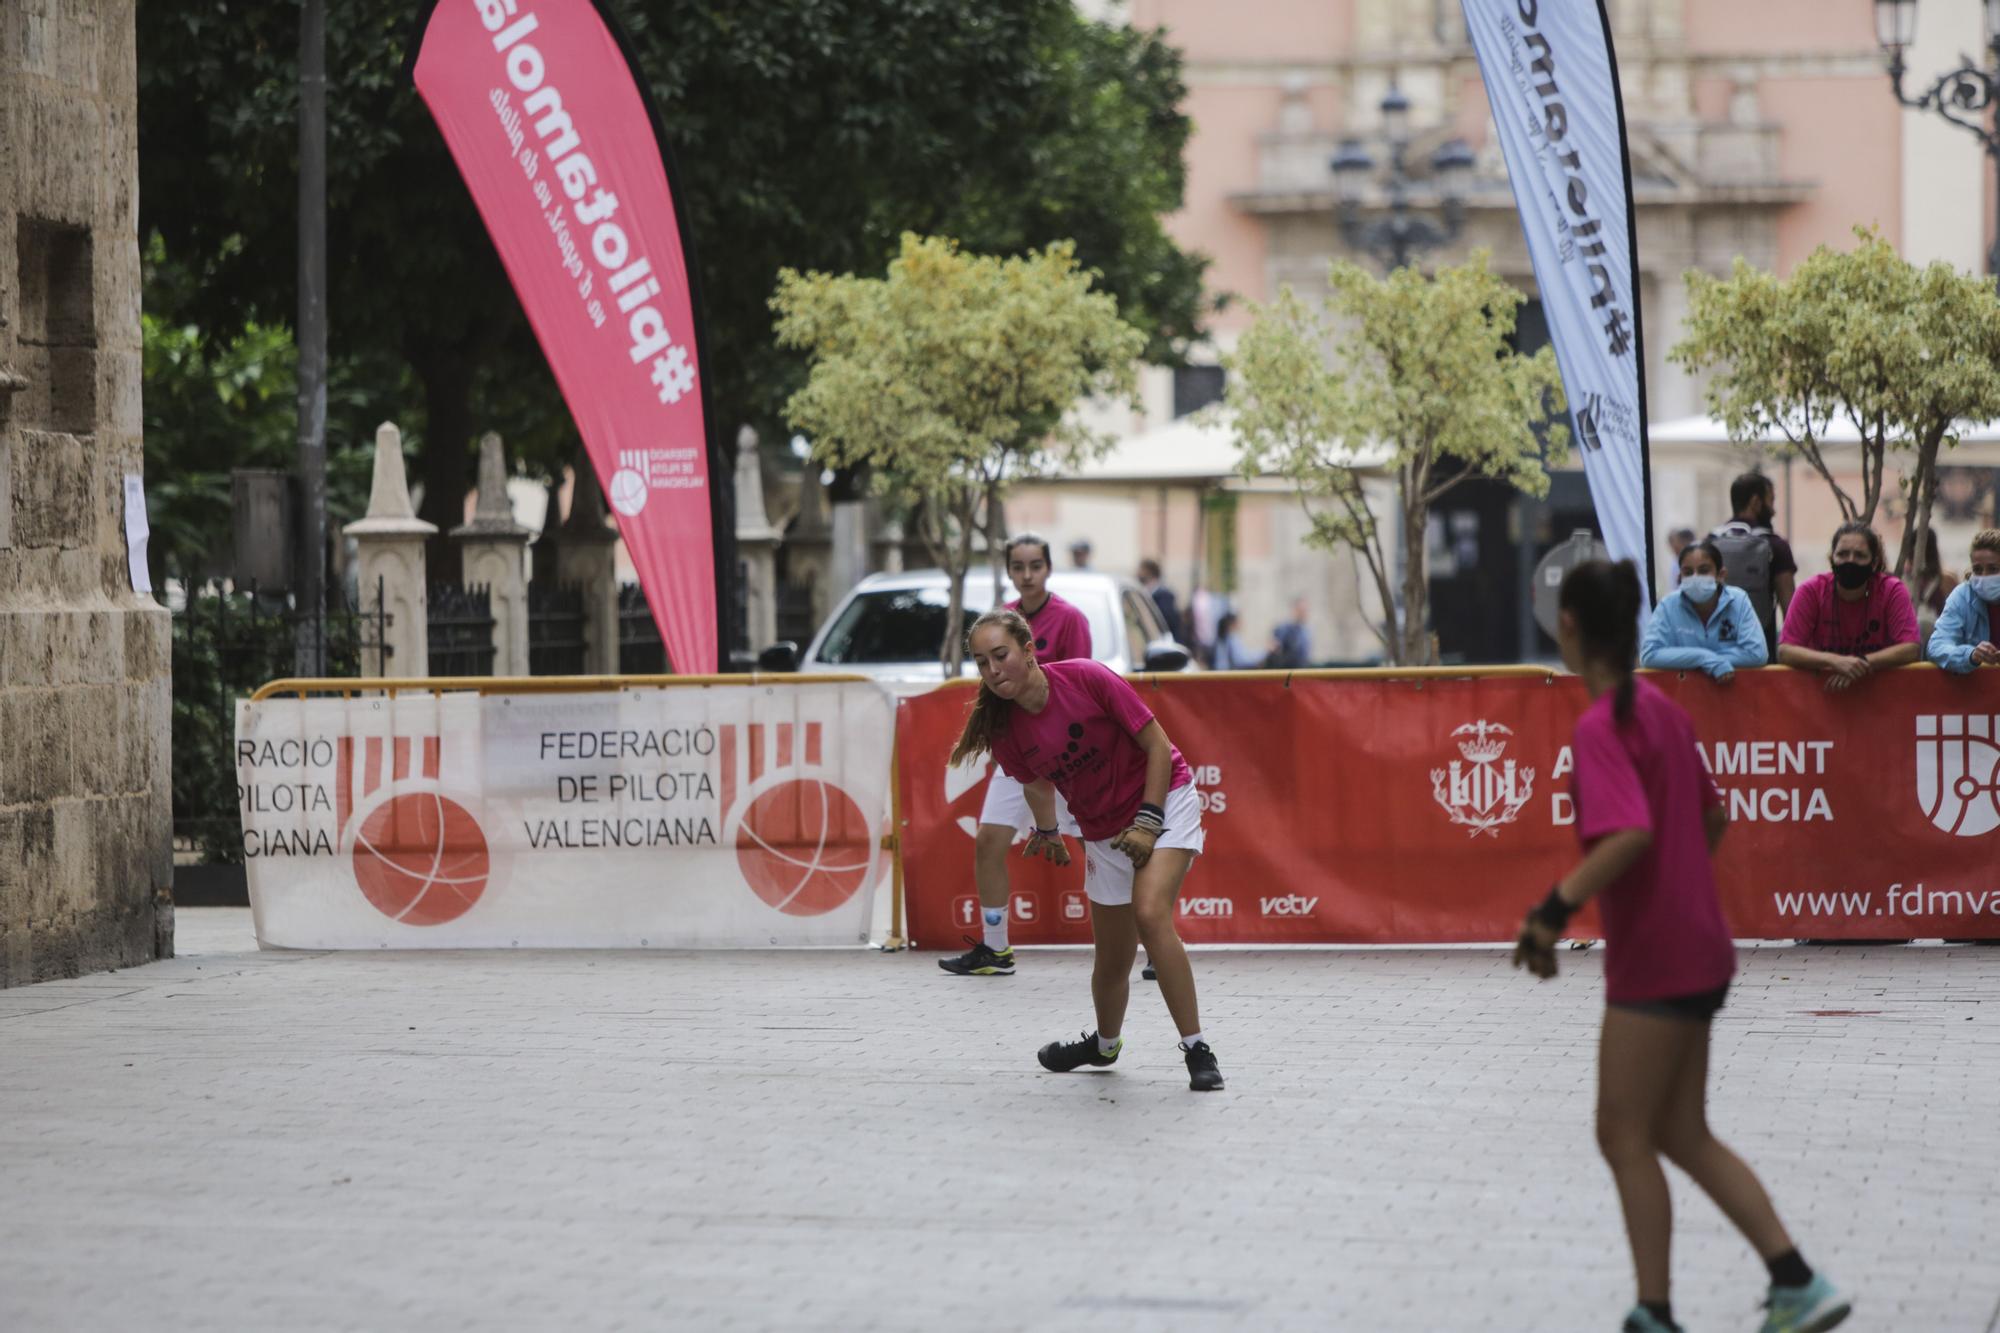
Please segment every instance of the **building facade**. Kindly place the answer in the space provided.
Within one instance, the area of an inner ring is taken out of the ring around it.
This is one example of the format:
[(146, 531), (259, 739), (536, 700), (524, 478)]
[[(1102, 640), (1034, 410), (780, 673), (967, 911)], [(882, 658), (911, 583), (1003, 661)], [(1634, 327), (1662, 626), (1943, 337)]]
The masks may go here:
[[(1685, 272), (1725, 275), (1737, 258), (1784, 274), (1819, 245), (1850, 246), (1855, 225), (1874, 226), (1909, 259), (1983, 270), (1995, 223), (1991, 167), (1971, 134), (1895, 103), (1875, 35), (1872, 0), (1608, 0), (1631, 141), (1649, 420), (1660, 426), (1700, 417), (1704, 386), (1666, 360), (1686, 317)], [(1462, 232), (1419, 262), (1451, 265), (1479, 247), (1531, 298), (1521, 320), (1525, 347), (1542, 337), (1535, 282), (1458, 0), (1133, 0), (1097, 10), (1164, 31), (1185, 54), (1191, 120), (1186, 206), (1169, 223), (1180, 242), (1211, 257), (1210, 292), (1230, 298), (1196, 360), (1217, 361), (1249, 322), (1253, 308), (1287, 285), (1309, 298), (1323, 291), (1325, 266), (1335, 257), (1376, 264), (1341, 240), (1330, 159), (1344, 138), (1360, 138), (1380, 161), (1381, 101), (1392, 85), (1408, 98), (1415, 197), (1425, 199), (1423, 168), (1435, 146), (1459, 137), (1474, 151)], [(1592, 518), (1587, 485), (1571, 470), (1538, 503), (1491, 486), (1464, 486), (1433, 518), (1429, 547), (1440, 638), (1448, 657), (1502, 661), (1544, 650), (1522, 603), (1532, 561)], [(1036, 487), (1019, 503), (1065, 540), (1072, 530), (1115, 533), (1107, 568), (1157, 555), (1180, 586), (1222, 578), (1214, 501), (1139, 493), (1115, 505), (1096, 487)], [(1251, 544), (1229, 556), (1239, 580), (1227, 590), (1257, 634), (1284, 617), (1293, 595), (1309, 597), (1324, 640), (1353, 647), (1371, 637), (1337, 621), (1354, 605), (1352, 561), (1343, 555), (1271, 558), (1261, 543), (1287, 541), (1277, 517), (1236, 534)], [(1681, 526), (1705, 529), (1726, 518), (1729, 478), (1760, 461), (1785, 485), (1782, 465), (1753, 451), (1714, 444), (1690, 427), (1682, 440), (1655, 438), (1654, 525), (1664, 572), (1666, 534)], [(1978, 4), (1920, 0), (1910, 80), (1922, 84), (1986, 45)], [(1149, 375), (1140, 412), (1104, 421), (1124, 437), (1146, 437), (1221, 391), (1220, 371), (1198, 367)], [(1780, 512), (1819, 514), (1810, 496), (1780, 497)], [(1962, 450), (1956, 465), (1983, 473), (1984, 455)], [(1824, 546), (1823, 533), (1797, 533), (1802, 553)], [(1802, 489), (1821, 485), (1802, 464), (1790, 472)], [(1880, 525), (1893, 544), (1901, 525), (1894, 512)], [(1219, 476), (1215, 494), (1239, 488)], [(1377, 188), (1362, 209), (1383, 205)]]

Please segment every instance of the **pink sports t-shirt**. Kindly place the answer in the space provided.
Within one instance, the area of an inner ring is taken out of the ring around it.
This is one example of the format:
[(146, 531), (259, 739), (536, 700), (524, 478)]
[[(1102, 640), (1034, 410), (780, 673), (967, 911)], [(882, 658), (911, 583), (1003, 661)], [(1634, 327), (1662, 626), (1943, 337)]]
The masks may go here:
[(1872, 579), (1866, 597), (1851, 603), (1840, 599), (1833, 574), (1824, 572), (1799, 583), (1785, 615), (1780, 642), (1845, 656), (1864, 656), (1897, 644), (1918, 642), (1919, 627), (1907, 585), (1893, 575), (1879, 574)]
[[(1051, 593), (1034, 615), (1026, 616), (1034, 637), (1035, 656), (1039, 663), (1092, 657), (1092, 638), (1087, 617), (1074, 605)], [(1005, 604), (1007, 609), (1020, 610), (1019, 598)]]
[[(1147, 765), (1145, 752), (1134, 739), (1155, 718), (1125, 679), (1103, 664), (1084, 658), (1043, 664), (1049, 687), (1048, 703), (1034, 715), (1017, 706), (1008, 710), (1006, 727), (993, 738), (993, 756), (1004, 772), (1025, 785), (1046, 777), (1065, 798), (1084, 840), (1109, 840), (1130, 824), (1143, 801)], [(1192, 782), (1190, 770), (1175, 747), (1170, 791)]]
[(1606, 938), (1606, 998), (1613, 1003), (1642, 1002), (1699, 993), (1723, 986), (1735, 972), (1734, 948), (1720, 904), (1705, 834), (1704, 810), (1723, 800), (1699, 753), (1691, 721), (1679, 707), (1643, 679), (1637, 679), (1630, 718), (1621, 725), (1615, 718), (1613, 693), (1600, 696), (1579, 719), (1573, 737), (1574, 770), (1571, 783), (1578, 837), (1587, 850), (1606, 835), (1626, 829), (1648, 829), (1653, 841), (1638, 862), (1597, 897)]

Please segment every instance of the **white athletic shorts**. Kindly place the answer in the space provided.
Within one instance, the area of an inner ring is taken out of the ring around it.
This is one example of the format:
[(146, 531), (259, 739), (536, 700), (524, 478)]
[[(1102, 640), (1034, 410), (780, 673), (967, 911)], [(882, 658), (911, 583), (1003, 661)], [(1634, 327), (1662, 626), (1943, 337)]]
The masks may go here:
[[(1136, 870), (1126, 854), (1112, 847), (1110, 839), (1084, 842), (1086, 864), (1085, 885), (1087, 896), (1092, 902), (1107, 905), (1131, 904)], [(1196, 785), (1191, 781), (1170, 791), (1164, 805), (1165, 831), (1155, 844), (1156, 850), (1181, 849), (1200, 854), (1206, 838), (1201, 823), (1201, 810)]]
[[(978, 823), (1010, 827), (1024, 835), (1033, 828), (1033, 818), (1025, 796), (1024, 785), (1008, 775), (996, 765), (989, 781)], [(1081, 834), (1061, 793), (1054, 793), (1058, 826), (1061, 832), (1071, 837), (1080, 838)]]

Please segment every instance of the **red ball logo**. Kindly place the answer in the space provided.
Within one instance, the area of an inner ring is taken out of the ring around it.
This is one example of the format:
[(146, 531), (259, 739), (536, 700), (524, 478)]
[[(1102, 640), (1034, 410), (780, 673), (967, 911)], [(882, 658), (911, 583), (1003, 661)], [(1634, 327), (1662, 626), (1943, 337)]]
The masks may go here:
[(356, 835), (353, 851), (356, 880), (368, 901), (390, 919), (414, 926), (432, 926), (452, 921), (471, 909), (487, 886), (490, 865), (487, 844), (474, 817), (457, 802), (433, 791), (398, 794), (368, 813)]
[(865, 883), (872, 865), (872, 850), (867, 821), (853, 799), (837, 787), (816, 777), (779, 782), (755, 798), (743, 815), (736, 838), (739, 865), (748, 884), (767, 904), (790, 915), (819, 915), (846, 904)]

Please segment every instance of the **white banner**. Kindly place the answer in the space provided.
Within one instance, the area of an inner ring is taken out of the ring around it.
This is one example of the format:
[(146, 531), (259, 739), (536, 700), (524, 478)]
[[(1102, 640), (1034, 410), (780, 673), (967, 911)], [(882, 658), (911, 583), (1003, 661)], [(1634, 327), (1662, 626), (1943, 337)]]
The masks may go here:
[(875, 890), (891, 863), (880, 842), (889, 825), (894, 699), (872, 683), (682, 687), (561, 695), (435, 695), (240, 702), (237, 722), (239, 796), (251, 902), (260, 944), (288, 948), (636, 947), (850, 945), (866, 941)]
[(1651, 597), (1650, 505), (1643, 372), (1632, 206), (1625, 130), (1609, 29), (1602, 5), (1582, 0), (1462, 0), (1522, 222), (1602, 533), (1613, 558), (1631, 558), (1638, 564), (1648, 603)]

